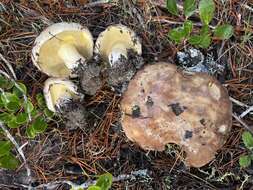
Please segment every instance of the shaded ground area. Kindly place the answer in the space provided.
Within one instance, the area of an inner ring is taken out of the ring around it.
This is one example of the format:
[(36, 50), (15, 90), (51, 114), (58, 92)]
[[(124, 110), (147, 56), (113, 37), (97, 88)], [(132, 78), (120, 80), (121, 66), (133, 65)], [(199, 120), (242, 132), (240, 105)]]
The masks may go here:
[[(52, 121), (47, 131), (33, 140), (27, 139), (24, 134), (25, 127), (18, 130), (10, 130), (20, 144), (28, 143), (23, 149), (31, 167), (35, 181), (34, 186), (56, 180), (67, 179), (79, 183), (83, 182), (107, 171), (114, 175), (127, 174), (140, 169), (148, 169), (149, 178), (141, 178), (137, 180), (114, 183), (112, 189), (130, 189), (134, 190), (141, 189), (155, 190), (172, 189), (236, 189), (240, 188), (249, 189), (253, 186), (253, 178), (249, 175), (253, 173), (253, 167), (246, 170), (241, 170), (238, 163), (239, 156), (246, 153), (240, 138), (244, 128), (237, 120), (233, 120), (233, 126), (226, 144), (218, 153), (215, 160), (200, 169), (186, 168), (181, 160), (184, 154), (175, 145), (169, 145), (166, 152), (146, 152), (133, 143), (127, 140), (119, 124), (120, 113), (119, 106), (120, 96), (104, 84), (102, 89), (93, 96), (87, 96), (83, 102), (89, 114), (88, 125), (84, 128), (70, 129), (66, 127), (59, 117)], [(42, 3), (27, 1), (15, 2), (6, 0), (0, 3), (0, 52), (14, 67), (19, 80), (24, 82), (28, 86), (29, 92), (34, 102), (36, 93), (41, 92), (47, 76), (38, 71), (32, 64), (30, 55), (33, 43), (37, 35), (47, 26), (54, 22), (68, 21), (77, 22), (88, 27), (95, 38), (109, 25), (120, 23), (128, 26), (137, 32), (142, 41), (144, 62), (146, 64), (156, 61), (166, 61), (177, 64), (176, 53), (182, 51), (190, 45), (183, 45), (176, 46), (167, 40), (167, 31), (183, 21), (178, 18), (170, 16), (166, 10), (161, 4), (142, 1), (135, 3), (128, 1), (124, 1), (114, 4), (86, 4), (81, 0), (74, 2), (70, 1), (66, 2), (46, 1)], [(217, 12), (216, 17), (211, 24), (215, 25), (219, 22), (230, 22), (235, 28), (235, 36), (228, 41), (224, 42), (216, 40), (208, 50), (201, 50), (205, 57), (211, 55), (216, 62), (224, 66), (224, 70), (215, 74), (218, 79), (227, 87), (230, 96), (235, 98), (233, 112), (238, 116), (246, 109), (242, 104), (253, 105), (253, 96), (252, 91), (253, 87), (252, 40), (246, 40), (247, 31), (252, 31), (252, 10), (248, 9), (239, 2), (230, 0), (223, 4), (219, 1), (217, 5)], [(5, 185), (0, 185), (1, 189), (21, 189), (19, 180), (15, 182), (0, 179)], [(242, 120), (249, 126), (253, 125), (252, 115), (248, 114)], [(14, 176), (18, 179), (18, 173), (23, 176), (23, 170), (22, 165), (17, 172), (10, 172), (8, 176)], [(192, 18), (196, 23), (200, 23), (198, 17)], [(5, 175), (5, 171), (0, 171), (0, 176)], [(66, 186), (59, 186), (58, 189), (66, 189)], [(1, 61), (0, 69), (5, 69)]]

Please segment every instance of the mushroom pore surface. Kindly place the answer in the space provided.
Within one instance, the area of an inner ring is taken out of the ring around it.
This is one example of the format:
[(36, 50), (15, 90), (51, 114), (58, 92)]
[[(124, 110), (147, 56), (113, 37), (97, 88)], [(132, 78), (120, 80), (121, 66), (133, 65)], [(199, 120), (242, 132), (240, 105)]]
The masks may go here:
[(186, 153), (186, 164), (189, 166), (200, 167), (211, 161), (214, 157), (217, 150), (222, 147), (226, 140), (227, 134), (231, 127), (232, 119), (232, 106), (226, 90), (215, 78), (203, 73), (185, 73), (177, 69), (175, 65), (164, 63), (157, 63), (153, 65), (148, 65), (138, 72), (130, 82), (127, 90), (124, 94), (121, 102), (122, 116), (122, 126), (128, 138), (138, 144), (144, 149), (161, 151), (165, 149), (165, 145), (169, 143), (179, 144)]

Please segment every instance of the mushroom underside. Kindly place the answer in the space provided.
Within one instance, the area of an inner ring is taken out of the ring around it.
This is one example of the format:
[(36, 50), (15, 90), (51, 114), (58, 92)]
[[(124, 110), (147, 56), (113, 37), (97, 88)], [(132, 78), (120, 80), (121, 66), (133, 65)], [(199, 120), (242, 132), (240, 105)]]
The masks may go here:
[(77, 23), (72, 23), (62, 22), (60, 23), (56, 23), (50, 26), (43, 31), (41, 33), (36, 39), (32, 52), (32, 58), (33, 62), (38, 68), (41, 71), (52, 77), (60, 77), (65, 78), (70, 77), (74, 77), (75, 75), (72, 70), (77, 67), (80, 63), (84, 64), (88, 59), (90, 59), (93, 53), (93, 39), (91, 34), (88, 29)]
[(83, 97), (83, 95), (78, 92), (77, 91), (77, 86), (72, 82), (66, 79), (58, 78), (48, 78), (45, 82), (43, 91), (46, 102), (48, 109), (54, 112), (60, 112), (61, 106), (64, 106), (62, 105), (67, 104), (73, 100), (81, 100)]

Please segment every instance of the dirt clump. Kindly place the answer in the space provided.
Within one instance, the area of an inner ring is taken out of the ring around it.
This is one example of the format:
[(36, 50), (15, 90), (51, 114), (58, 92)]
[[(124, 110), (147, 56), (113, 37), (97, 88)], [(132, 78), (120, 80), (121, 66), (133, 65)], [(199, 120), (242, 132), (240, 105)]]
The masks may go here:
[(85, 107), (79, 102), (76, 102), (72, 101), (65, 104), (59, 109), (65, 123), (66, 128), (70, 130), (73, 130), (78, 128), (83, 129), (87, 126), (87, 122), (88, 112), (87, 112)]
[[(127, 59), (123, 56), (117, 61), (115, 65), (111, 66), (107, 66), (104, 71), (104, 74), (109, 85), (111, 86), (126, 86), (129, 81), (130, 81), (137, 71), (139, 69), (143, 66), (144, 62), (143, 63), (143, 58), (135, 52), (131, 50), (129, 50), (128, 53), (128, 59)], [(122, 90), (123, 92), (125, 88), (123, 87)]]
[(80, 66), (78, 70), (79, 81), (81, 89), (83, 90), (85, 94), (92, 95), (93, 95), (101, 88), (103, 83), (102, 84), (101, 70), (101, 66), (99, 62), (94, 58), (93, 59), (89, 61), (85, 64), (81, 65)]

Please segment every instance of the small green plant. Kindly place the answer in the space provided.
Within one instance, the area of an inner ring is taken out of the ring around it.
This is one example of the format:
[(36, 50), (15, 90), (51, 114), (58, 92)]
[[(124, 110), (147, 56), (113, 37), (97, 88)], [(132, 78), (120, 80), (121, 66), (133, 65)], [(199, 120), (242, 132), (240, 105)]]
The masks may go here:
[(248, 150), (248, 154), (246, 155), (241, 156), (239, 160), (239, 163), (241, 167), (245, 168), (251, 165), (251, 163), (253, 159), (253, 137), (251, 133), (247, 131), (242, 134), (242, 139), (245, 146)]
[[(0, 74), (0, 123), (5, 124), (8, 128), (13, 129), (18, 128), (22, 126), (26, 126), (26, 135), (30, 138), (34, 138), (36, 135), (45, 131), (47, 127), (48, 118), (52, 117), (53, 113), (48, 110), (46, 106), (44, 98), (41, 93), (36, 95), (37, 105), (33, 104), (30, 98), (27, 98), (27, 88), (23, 83), (10, 80)], [(15, 169), (18, 164), (18, 162), (15, 158), (10, 151), (12, 146), (11, 146), (9, 141), (1, 141), (0, 148), (0, 167), (10, 169)]]
[(109, 190), (112, 184), (112, 180), (113, 178), (112, 174), (108, 173), (102, 175), (100, 175), (95, 185), (90, 186), (88, 189), (89, 190)]
[(18, 167), (19, 163), (18, 159), (11, 153), (12, 145), (9, 141), (0, 141), (0, 168), (10, 169), (14, 169)]
[[(185, 21), (183, 25), (179, 27), (173, 29), (168, 32), (168, 37), (177, 44), (183, 41), (187, 40), (191, 45), (202, 48), (208, 48), (212, 41), (211, 34), (212, 36), (211, 30), (210, 32), (209, 24), (214, 17), (215, 7), (213, 0), (200, 0), (199, 5), (199, 13), (200, 19), (203, 25), (198, 34), (191, 35), (192, 29), (193, 29), (193, 25), (192, 21), (188, 19), (195, 12), (196, 8), (196, 0), (185, 0), (183, 5), (184, 11)], [(223, 40), (228, 39), (233, 35), (233, 27), (228, 24), (224, 24), (215, 27), (213, 31), (213, 37)], [(166, 4), (169, 12), (174, 15), (178, 16), (179, 12), (177, 7), (176, 0), (167, 0)]]
[(26, 133), (29, 138), (34, 138), (36, 135), (45, 131), (47, 127), (47, 118), (53, 117), (53, 113), (48, 110), (46, 106), (44, 98), (42, 94), (37, 94), (36, 97), (37, 105), (33, 104), (29, 97), (26, 101), (23, 97), (27, 95), (27, 88), (23, 83), (11, 81), (0, 75), (0, 88), (1, 92), (0, 99), (0, 121), (10, 128), (18, 128), (21, 126), (27, 126)]

